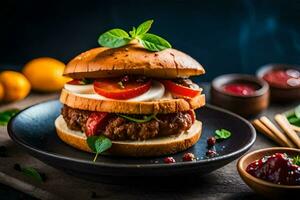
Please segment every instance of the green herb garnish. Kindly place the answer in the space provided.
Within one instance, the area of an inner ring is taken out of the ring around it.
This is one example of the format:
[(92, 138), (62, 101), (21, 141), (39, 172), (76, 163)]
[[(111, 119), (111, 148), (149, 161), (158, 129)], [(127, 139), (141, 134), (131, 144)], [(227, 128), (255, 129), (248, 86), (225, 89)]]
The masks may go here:
[(93, 162), (96, 162), (98, 155), (110, 148), (112, 145), (112, 144), (111, 140), (106, 137), (102, 135), (98, 136), (92, 136), (87, 138), (87, 143), (90, 149), (95, 153), (95, 158), (94, 156)]
[(0, 126), (4, 126), (7, 125), (7, 124), (12, 117), (20, 111), (17, 109), (11, 109), (1, 112), (0, 113)]
[(134, 118), (126, 115), (120, 114), (116, 114), (119, 116), (133, 122), (139, 123), (143, 123), (151, 121), (153, 119), (157, 119), (156, 116), (156, 114), (153, 114), (148, 116), (144, 116), (143, 119)]
[(292, 159), (293, 164), (300, 166), (300, 155), (296, 155), (298, 156), (294, 156)]
[(30, 177), (39, 182), (43, 182), (43, 179), (41, 175), (35, 168), (31, 167), (23, 167), (22, 169), (21, 167), (21, 172), (26, 176)]
[(287, 116), (286, 116), (290, 124), (300, 127), (300, 105), (298, 106), (294, 109), (294, 112), (290, 114)]
[(138, 40), (140, 44), (142, 44), (147, 50), (154, 51), (160, 51), (172, 47), (170, 43), (161, 37), (147, 32), (150, 30), (153, 20), (147, 20), (138, 26), (137, 28), (133, 27), (133, 29), (128, 34), (125, 30), (117, 28), (116, 29), (112, 29), (100, 35), (98, 42), (101, 46), (103, 46), (111, 48), (117, 48), (125, 45), (129, 43), (130, 41), (134, 40)]
[(219, 129), (221, 130), (216, 130), (215, 133), (215, 138), (218, 139), (227, 139), (231, 136), (231, 132), (225, 129)]
[(300, 118), (298, 118), (295, 116), (291, 116), (287, 118), (289, 119), (288, 120), (291, 124), (296, 125), (300, 123)]

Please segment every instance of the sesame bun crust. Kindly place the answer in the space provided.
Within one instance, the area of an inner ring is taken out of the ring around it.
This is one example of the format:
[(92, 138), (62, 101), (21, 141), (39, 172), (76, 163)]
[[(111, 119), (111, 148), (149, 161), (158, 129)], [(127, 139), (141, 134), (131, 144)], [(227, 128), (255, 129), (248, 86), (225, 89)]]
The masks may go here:
[[(186, 150), (195, 144), (199, 139), (201, 135), (202, 127), (202, 123), (199, 121), (195, 121), (191, 128), (187, 131), (177, 136), (173, 136), (151, 139), (143, 141), (112, 141), (112, 147), (104, 154), (113, 155), (123, 156), (138, 157), (145, 157), (166, 155), (175, 153)], [(86, 136), (82, 132), (70, 130), (67, 126), (62, 116), (60, 116), (55, 120), (55, 125), (59, 138), (66, 143), (71, 146), (82, 151), (91, 152), (91, 151), (86, 142)]]
[(104, 78), (121, 76), (125, 74), (130, 75), (145, 75), (149, 77), (153, 77), (171, 79), (181, 77), (186, 77), (204, 74), (206, 72), (198, 62), (188, 55), (175, 49), (167, 49), (157, 52), (148, 51), (136, 42), (135, 44), (131, 44), (117, 48), (112, 48), (100, 47), (89, 50), (80, 54), (70, 61), (65, 68), (64, 75), (75, 79), (86, 78)]

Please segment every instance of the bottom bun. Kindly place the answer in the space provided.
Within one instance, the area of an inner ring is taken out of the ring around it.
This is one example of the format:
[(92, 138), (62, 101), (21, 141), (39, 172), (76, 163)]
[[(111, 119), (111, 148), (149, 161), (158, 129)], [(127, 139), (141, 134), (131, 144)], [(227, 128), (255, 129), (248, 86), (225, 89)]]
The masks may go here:
[[(195, 144), (199, 139), (201, 135), (202, 125), (201, 121), (195, 121), (191, 128), (180, 135), (156, 138), (142, 141), (112, 141), (112, 147), (104, 153), (104, 154), (123, 156), (141, 157), (158, 156), (176, 153), (187, 149)], [(66, 143), (76, 148), (87, 152), (91, 152), (91, 151), (86, 141), (86, 136), (80, 131), (75, 131), (68, 128), (66, 123), (62, 116), (60, 116), (56, 119), (55, 124), (58, 136), (62, 140)]]

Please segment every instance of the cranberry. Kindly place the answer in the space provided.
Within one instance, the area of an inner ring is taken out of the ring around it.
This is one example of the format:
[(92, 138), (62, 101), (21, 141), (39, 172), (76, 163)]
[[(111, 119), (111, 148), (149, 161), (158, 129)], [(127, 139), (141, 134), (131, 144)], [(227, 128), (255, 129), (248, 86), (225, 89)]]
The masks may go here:
[(300, 167), (296, 165), (293, 164), (290, 158), (285, 154), (280, 153), (276, 153), (271, 156), (266, 156), (249, 164), (246, 169), (247, 172), (253, 176), (273, 183), (288, 185), (300, 185)]
[(173, 163), (175, 163), (176, 162), (174, 158), (172, 157), (166, 157), (165, 159), (164, 157), (164, 161), (163, 159), (164, 163), (168, 164)]
[(213, 150), (209, 150), (206, 152), (206, 156), (211, 157), (213, 157), (217, 155), (217, 152)]
[(195, 160), (195, 157), (193, 153), (185, 153), (183, 156), (182, 160), (185, 161), (191, 161)]
[(124, 75), (126, 76), (122, 77), (121, 82), (124, 83), (128, 82), (129, 80), (129, 76), (128, 75)]
[(209, 137), (207, 140), (208, 147), (209, 146), (214, 146), (216, 143), (216, 138), (214, 137)]

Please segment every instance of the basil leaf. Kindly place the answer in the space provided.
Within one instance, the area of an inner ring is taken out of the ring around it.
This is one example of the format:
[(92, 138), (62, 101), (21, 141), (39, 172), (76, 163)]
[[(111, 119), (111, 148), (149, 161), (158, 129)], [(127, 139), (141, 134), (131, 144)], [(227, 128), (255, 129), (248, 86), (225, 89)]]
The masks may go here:
[(216, 130), (215, 133), (215, 138), (218, 139), (226, 139), (230, 137), (231, 136), (231, 132), (225, 129), (219, 129), (221, 130)]
[(101, 153), (105, 151), (111, 147), (112, 146), (112, 142), (106, 137), (102, 135), (100, 136), (99, 136), (97, 140), (95, 142), (95, 148), (97, 153)]
[(293, 162), (293, 164), (300, 166), (300, 155), (296, 155), (298, 156), (295, 156), (292, 158)]
[(132, 31), (129, 31), (130, 36), (133, 38), (136, 36), (136, 29), (137, 28), (133, 27)]
[(161, 37), (150, 33), (148, 33), (154, 21), (152, 20), (147, 20), (138, 26), (137, 28), (135, 27), (128, 33), (122, 29), (118, 29), (118, 28), (110, 30), (101, 35), (98, 39), (98, 43), (102, 46), (108, 47), (111, 48), (117, 48), (125, 45), (129, 43), (131, 40), (136, 39), (148, 50), (153, 51), (160, 51), (171, 47), (170, 43)]
[(288, 121), (292, 124), (299, 122), (300, 122), (300, 119), (295, 116), (292, 116), (288, 118)]
[(112, 145), (112, 143), (110, 139), (102, 135), (98, 136), (92, 136), (87, 138), (87, 143), (90, 149), (96, 154), (93, 160), (95, 162), (97, 159), (98, 155), (110, 148)]
[(7, 125), (7, 124), (12, 117), (19, 112), (19, 109), (11, 109), (1, 112), (0, 113), (0, 125), (3, 126)]
[(148, 20), (144, 22), (138, 26), (135, 32), (135, 36), (139, 36), (144, 34), (147, 33), (150, 29), (153, 22), (153, 20)]
[(125, 31), (121, 29), (113, 29), (106, 32), (99, 36), (98, 43), (102, 46), (113, 48), (115, 48), (123, 46), (127, 44), (128, 44), (131, 39), (126, 31)]
[(139, 41), (147, 50), (154, 51), (160, 51), (169, 48), (171, 48), (171, 46), (169, 42), (159, 36), (152, 34), (148, 33), (146, 33), (138, 37)]
[(300, 118), (300, 105), (296, 107), (295, 110), (295, 115), (299, 120)]
[(43, 180), (39, 172), (35, 169), (31, 167), (25, 167), (21, 169), (21, 172), (25, 175), (34, 179), (39, 182), (43, 182)]
[(102, 136), (99, 136), (97, 140), (96, 139), (95, 144), (96, 154), (93, 161), (95, 162), (97, 159), (98, 155), (110, 148), (112, 145), (112, 141), (111, 143), (110, 139), (106, 138), (107, 137), (100, 135)]
[(144, 116), (144, 118), (142, 119), (134, 118), (126, 115), (120, 114), (116, 114), (119, 116), (133, 122), (139, 123), (143, 123), (153, 120), (151, 119), (156, 119), (156, 114), (153, 114), (149, 116)]
[(295, 113), (287, 117), (288, 120), (290, 124), (297, 126), (299, 126), (300, 128), (300, 118), (297, 118), (295, 114)]
[(89, 147), (92, 151), (93, 152), (95, 153), (96, 152), (95, 143), (98, 138), (98, 136), (92, 136), (87, 138), (87, 143)]

